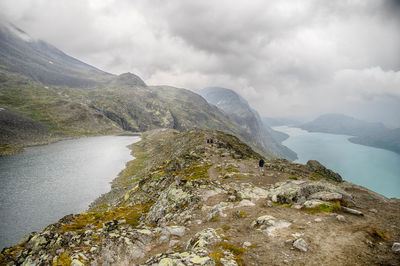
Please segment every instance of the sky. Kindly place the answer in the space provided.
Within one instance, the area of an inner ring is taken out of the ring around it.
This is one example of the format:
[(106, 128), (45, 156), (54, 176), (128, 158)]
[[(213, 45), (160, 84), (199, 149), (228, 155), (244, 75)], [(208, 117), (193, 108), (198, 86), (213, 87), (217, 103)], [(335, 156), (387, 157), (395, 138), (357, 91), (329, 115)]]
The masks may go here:
[(178, 0), (0, 0), (0, 15), (32, 36), (47, 41), (70, 55), (110, 73), (118, 74), (129, 72), (137, 74), (149, 85), (169, 85), (193, 90), (214, 86), (233, 89), (248, 101), (262, 116), (277, 117), (290, 117), (302, 120), (308, 120), (325, 113), (343, 113), (370, 121), (380, 121), (392, 127), (400, 127), (400, 0), (286, 0), (278, 1), (256, 0), (196, 0), (190, 1)]

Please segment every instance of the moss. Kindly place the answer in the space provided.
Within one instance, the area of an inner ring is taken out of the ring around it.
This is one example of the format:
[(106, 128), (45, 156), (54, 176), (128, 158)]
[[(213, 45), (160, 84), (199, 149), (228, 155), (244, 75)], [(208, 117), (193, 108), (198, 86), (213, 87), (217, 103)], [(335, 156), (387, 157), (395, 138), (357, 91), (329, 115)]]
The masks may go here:
[(322, 212), (332, 212), (337, 211), (341, 209), (341, 206), (339, 201), (337, 201), (330, 205), (326, 204), (322, 204), (312, 208), (306, 208), (306, 211), (311, 214)]
[(0, 156), (9, 155), (16, 153), (22, 150), (23, 149), (19, 146), (15, 146), (4, 144), (0, 144)]
[(290, 180), (298, 180), (298, 177), (294, 176), (289, 177)]
[(230, 167), (228, 168), (227, 168), (224, 170), (228, 173), (237, 173), (241, 172), (237, 169)]
[(219, 214), (218, 213), (213, 217), (212, 218), (211, 220), (210, 218), (210, 222), (217, 222), (219, 218)]
[(185, 170), (176, 172), (175, 174), (181, 176), (186, 180), (191, 181), (199, 179), (209, 178), (208, 171), (211, 166), (212, 165), (205, 164), (207, 165), (202, 165), (198, 163), (195, 163)]
[(75, 217), (73, 222), (69, 224), (63, 224), (61, 231), (63, 233), (70, 231), (74, 231), (78, 233), (82, 233), (86, 230), (83, 229), (89, 225), (92, 225), (98, 228), (102, 228), (103, 224), (109, 221), (116, 220), (124, 219), (127, 221), (120, 225), (125, 225), (127, 224), (135, 227), (139, 224), (139, 220), (143, 214), (147, 213), (153, 203), (148, 203), (146, 204), (141, 204), (130, 206), (117, 208), (101, 212), (89, 212), (83, 213)]
[(70, 266), (72, 261), (71, 260), (70, 256), (69, 258), (69, 253), (67, 252), (65, 252), (61, 254), (60, 255), (54, 263), (53, 261), (53, 266), (60, 266), (58, 265), (65, 266)]
[(222, 228), (224, 231), (230, 230), (232, 227), (228, 225), (223, 225)]
[(222, 265), (221, 260), (221, 259), (225, 257), (224, 250), (230, 252), (234, 255), (233, 259), (237, 262), (238, 265), (243, 265), (243, 258), (240, 256), (248, 250), (242, 247), (239, 247), (229, 242), (224, 241), (222, 242), (218, 242), (215, 244), (213, 249), (209, 256), (215, 261), (216, 265)]
[(316, 181), (323, 179), (325, 178), (320, 174), (315, 172), (313, 172), (311, 177), (309, 177), (309, 180)]

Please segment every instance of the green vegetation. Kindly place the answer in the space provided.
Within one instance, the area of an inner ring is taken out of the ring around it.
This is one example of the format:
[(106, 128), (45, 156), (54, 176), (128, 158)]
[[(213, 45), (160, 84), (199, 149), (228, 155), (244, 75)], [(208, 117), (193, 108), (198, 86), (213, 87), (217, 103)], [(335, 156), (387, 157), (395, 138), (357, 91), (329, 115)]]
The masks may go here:
[(238, 265), (243, 265), (244, 261), (241, 255), (247, 251), (247, 249), (240, 247), (234, 245), (234, 244), (224, 241), (222, 242), (217, 242), (214, 246), (213, 250), (212, 251), (209, 255), (214, 261), (217, 265), (224, 265), (221, 263), (221, 259), (225, 257), (224, 251), (228, 251), (232, 253), (234, 255), (233, 259), (237, 262)]
[(61, 254), (60, 255), (54, 263), (53, 261), (53, 266), (70, 266), (72, 262), (68, 252), (65, 252)]
[(281, 204), (277, 202), (273, 202), (274, 205), (276, 206), (289, 208), (293, 206), (294, 202), (293, 201), (287, 204)]
[(83, 233), (88, 225), (92, 225), (98, 228), (102, 227), (104, 223), (114, 220), (118, 220), (125, 219), (125, 223), (120, 224), (123, 225), (128, 224), (135, 227), (139, 224), (139, 220), (143, 214), (147, 213), (151, 207), (153, 203), (149, 203), (145, 204), (139, 204), (131, 206), (115, 208), (113, 209), (101, 212), (88, 212), (77, 215), (79, 216), (74, 217), (74, 221), (68, 224), (63, 224), (61, 231), (64, 233), (70, 231), (74, 231), (78, 233)]
[(182, 175), (184, 179), (190, 181), (200, 179), (209, 178), (208, 171), (208, 169), (212, 166), (207, 164), (203, 165), (199, 163), (198, 163), (191, 165), (189, 168), (184, 170), (185, 171), (179, 171), (175, 173), (178, 175)]
[(298, 180), (298, 177), (294, 176), (289, 177), (290, 180)]
[(386, 240), (390, 238), (390, 236), (389, 234), (382, 231), (374, 227), (369, 227), (368, 229), (367, 227), (367, 232), (373, 237), (377, 239)]
[(4, 144), (0, 144), (0, 156), (9, 155), (13, 154), (22, 150), (23, 149), (19, 146), (15, 146)]
[(341, 209), (341, 205), (339, 201), (337, 201), (330, 205), (326, 204), (322, 204), (315, 207), (310, 208), (306, 208), (306, 211), (311, 214), (313, 214), (321, 212), (331, 212), (338, 211)]

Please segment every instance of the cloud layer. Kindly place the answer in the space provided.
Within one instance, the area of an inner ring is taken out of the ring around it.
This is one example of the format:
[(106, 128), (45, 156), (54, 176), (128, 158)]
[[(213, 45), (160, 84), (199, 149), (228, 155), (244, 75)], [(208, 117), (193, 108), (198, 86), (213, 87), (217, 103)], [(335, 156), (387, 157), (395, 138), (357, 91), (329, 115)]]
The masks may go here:
[(107, 71), (118, 74), (129, 71), (138, 74), (149, 84), (165, 84), (192, 89), (210, 86), (221, 86), (233, 89), (243, 96), (262, 114), (268, 116), (296, 116), (300, 118), (309, 118), (325, 112), (339, 112), (373, 120), (379, 120), (400, 126), (400, 72), (400, 7), (397, 0), (362, 0), (333, 1), (299, 0), (269, 1), (262, 0), (242, 1), (223, 0), (217, 1), (149, 0), (81, 0), (65, 1), (39, 0), (3, 0), (0, 4), (0, 11), (4, 17), (34, 36), (46, 40), (73, 56)]

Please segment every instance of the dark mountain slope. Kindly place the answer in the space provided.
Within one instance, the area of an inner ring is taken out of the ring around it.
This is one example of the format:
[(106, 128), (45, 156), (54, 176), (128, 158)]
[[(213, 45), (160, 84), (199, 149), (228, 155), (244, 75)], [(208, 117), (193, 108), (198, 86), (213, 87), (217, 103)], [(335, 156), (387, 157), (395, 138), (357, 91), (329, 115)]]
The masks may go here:
[(50, 85), (74, 87), (89, 87), (110, 79), (112, 75), (107, 73), (67, 55), (55, 47), (43, 41), (34, 39), (24, 32), (13, 25), (4, 22), (0, 24), (0, 69), (3, 71), (16, 72), (28, 77), (35, 81)]
[[(254, 136), (258, 144), (262, 147), (269, 149), (279, 156), (290, 159), (296, 159), (297, 157), (295, 153), (279, 143), (283, 136), (269, 127), (263, 124), (259, 115), (258, 112), (251, 108), (245, 99), (244, 99), (232, 90), (223, 88), (211, 87), (213, 88), (205, 88), (196, 92), (202, 96), (210, 103), (215, 105), (226, 113), (250, 134)], [(278, 140), (274, 138), (274, 136), (278, 138)]]

